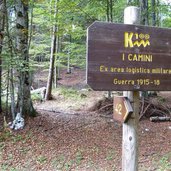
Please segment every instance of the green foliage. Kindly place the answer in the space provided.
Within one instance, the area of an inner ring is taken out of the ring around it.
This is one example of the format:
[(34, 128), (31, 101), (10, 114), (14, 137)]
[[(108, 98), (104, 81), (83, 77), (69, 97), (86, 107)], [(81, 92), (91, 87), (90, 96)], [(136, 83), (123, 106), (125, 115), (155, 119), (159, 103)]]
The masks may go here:
[(76, 156), (75, 161), (78, 166), (80, 164), (83, 159), (84, 161), (84, 158), (82, 152), (79, 150), (76, 154)]
[(36, 93), (33, 93), (32, 95), (31, 93), (31, 97), (33, 101), (41, 101), (42, 99), (41, 94)]
[(162, 23), (164, 28), (165, 27), (171, 28), (171, 18), (167, 18), (163, 19)]
[(2, 131), (4, 132), (0, 132), (0, 143), (2, 143), (0, 146), (4, 147), (3, 146), (3, 143), (1, 142), (4, 142), (10, 138), (11, 138), (12, 135), (10, 131), (6, 130)]
[(166, 171), (170, 169), (171, 167), (171, 158), (169, 162), (169, 157), (167, 156), (163, 156), (159, 162), (159, 169), (156, 171)]
[(66, 98), (71, 98), (75, 99), (80, 98), (79, 92), (76, 90), (72, 88), (67, 88), (63, 87), (59, 89), (60, 93), (61, 94)]
[[(56, 56), (57, 60), (66, 65), (67, 65), (68, 54), (70, 56), (70, 60), (71, 65), (85, 66), (86, 60), (86, 30), (89, 25), (96, 20), (106, 21), (107, 9), (107, 2), (102, 0), (85, 1), (81, 0), (69, 1), (71, 0), (60, 0), (57, 4), (57, 11), (58, 9), (57, 18), (57, 23), (58, 29), (57, 34), (61, 40), (59, 40), (60, 48)], [(55, 0), (50, 5), (49, 1), (45, 0), (43, 4), (41, 1), (37, 1), (34, 3), (33, 18), (33, 31), (31, 47), (30, 52), (31, 57), (35, 60), (40, 61), (46, 61), (49, 59), (50, 55), (51, 40), (50, 38), (53, 26), (55, 22), (54, 10), (53, 8)], [(138, 1), (130, 1), (134, 4), (126, 4), (126, 0), (117, 1), (119, 0), (113, 0), (113, 22), (118, 23), (123, 22), (123, 14), (124, 8), (128, 5), (138, 5)], [(170, 7), (164, 4), (160, 4), (156, 8), (156, 12), (160, 17), (160, 15), (165, 16), (162, 18), (162, 27), (170, 27)], [(149, 16), (151, 16), (151, 6), (149, 1)], [(157, 22), (161, 23), (161, 21)]]
[(161, 25), (162, 27), (166, 27), (171, 28), (171, 6), (166, 4), (160, 4), (160, 9), (158, 6), (159, 9), (158, 10), (160, 11)]
[(113, 160), (113, 159), (115, 155), (115, 151), (111, 150), (110, 150), (107, 155), (106, 158), (106, 160)]
[(22, 135), (18, 135), (20, 134), (13, 136), (12, 137), (14, 143), (24, 140), (23, 139)]
[(157, 98), (159, 103), (164, 104), (162, 103), (166, 102), (166, 98), (162, 97), (163, 96), (158, 96)]
[(60, 156), (53, 159), (51, 164), (53, 164), (51, 165), (55, 168), (53, 169), (62, 169), (62, 168), (64, 164), (63, 164), (65, 160), (65, 157), (62, 155), (60, 155)]
[(46, 161), (47, 163), (47, 158), (44, 156), (40, 155), (39, 157), (38, 155), (37, 162), (39, 162), (41, 164), (45, 163)]

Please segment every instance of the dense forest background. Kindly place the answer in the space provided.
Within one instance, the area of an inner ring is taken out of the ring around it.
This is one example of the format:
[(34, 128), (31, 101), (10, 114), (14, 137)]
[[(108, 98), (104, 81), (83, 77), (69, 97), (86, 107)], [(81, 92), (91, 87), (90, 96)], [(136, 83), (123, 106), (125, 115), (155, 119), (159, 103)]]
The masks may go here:
[(72, 67), (86, 68), (86, 29), (95, 21), (102, 21), (118, 23), (123, 23), (123, 12), (125, 7), (129, 5), (134, 5), (140, 7), (141, 11), (141, 24), (145, 25), (161, 27), (171, 27), (171, 2), (162, 0), (138, 0), (134, 1), (118, 0), (48, 0), (18, 0), (12, 1), (0, 0), (0, 89), (1, 93), (0, 104), (0, 111), (5, 110), (14, 118), (18, 112), (22, 115), (26, 115), (34, 116), (36, 112), (33, 107), (30, 92), (36, 69), (42, 65), (49, 70), (49, 74), (47, 82), (47, 86), (45, 98), (47, 100), (51, 99), (52, 92), (52, 88), (58, 86), (58, 80), (61, 68), (66, 68), (67, 73), (70, 73)]

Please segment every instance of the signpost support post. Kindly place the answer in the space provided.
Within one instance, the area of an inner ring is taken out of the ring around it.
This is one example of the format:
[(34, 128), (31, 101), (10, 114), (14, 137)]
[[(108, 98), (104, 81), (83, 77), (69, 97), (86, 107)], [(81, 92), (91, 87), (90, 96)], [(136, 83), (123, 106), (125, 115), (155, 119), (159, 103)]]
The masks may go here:
[[(137, 132), (138, 128), (138, 124), (139, 102), (139, 92), (137, 91), (124, 91), (123, 94), (124, 96), (128, 97), (133, 106), (133, 112), (131, 116), (128, 121), (129, 122), (123, 123), (123, 127), (122, 152), (122, 171), (138, 171), (138, 137)], [(131, 6), (124, 9), (124, 24), (139, 24), (140, 22), (140, 11), (138, 7)]]

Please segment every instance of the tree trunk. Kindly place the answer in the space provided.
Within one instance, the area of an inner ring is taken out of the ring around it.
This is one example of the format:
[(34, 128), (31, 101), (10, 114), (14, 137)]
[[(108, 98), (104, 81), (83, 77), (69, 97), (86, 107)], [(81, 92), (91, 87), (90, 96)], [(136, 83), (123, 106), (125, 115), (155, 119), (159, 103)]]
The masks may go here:
[(110, 19), (109, 6), (109, 0), (106, 0), (106, 19), (109, 23)]
[(71, 56), (71, 44), (72, 38), (70, 33), (69, 37), (69, 41), (70, 45), (67, 56), (67, 74), (71, 74), (70, 60)]
[[(113, 22), (113, 0), (107, 0), (106, 3), (107, 3), (106, 8), (107, 23), (108, 22)], [(109, 99), (112, 98), (112, 93), (113, 92), (109, 91), (108, 90), (107, 95)]]
[(2, 103), (1, 96), (2, 82), (1, 84), (2, 80), (1, 76), (2, 74), (2, 58), (1, 56), (3, 44), (3, 36), (5, 21), (5, 2), (4, 0), (0, 0), (0, 113), (2, 110)]
[(17, 103), (18, 103), (17, 107), (17, 111), (21, 113), (21, 115), (28, 116), (35, 116), (36, 113), (33, 107), (31, 97), (30, 91), (31, 85), (29, 69), (29, 63), (28, 44), (28, 25), (29, 21), (28, 16), (28, 4), (29, 0), (15, 0), (16, 20), (16, 50), (19, 64), (17, 69), (18, 69), (19, 84), (18, 89), (18, 99)]
[(152, 16), (152, 26), (156, 26), (156, 11), (155, 6), (156, 8), (156, 4), (155, 0), (151, 0)]
[(113, 0), (106, 0), (106, 20), (109, 22), (113, 22)]
[[(56, 60), (55, 73), (55, 88), (57, 88), (58, 79), (60, 79), (60, 56), (56, 56)], [(61, 52), (61, 46), (62, 42), (60, 41), (62, 41), (60, 36), (58, 34), (57, 36), (57, 48), (56, 46), (57, 50), (57, 53)], [(59, 30), (59, 27), (58, 28)]]
[(8, 77), (7, 86), (7, 90), (6, 111), (6, 116), (8, 113), (8, 95), (9, 93), (7, 92), (10, 92), (11, 102), (11, 111), (13, 121), (15, 118), (15, 101), (14, 84), (14, 75), (13, 71), (14, 71), (12, 64), (11, 64), (13, 60), (14, 55), (13, 48), (13, 44), (12, 39), (10, 35), (9, 26), (9, 21), (8, 10), (6, 4), (6, 0), (4, 0), (5, 5), (5, 9), (4, 13), (5, 17), (5, 26), (6, 30), (5, 28), (7, 39), (7, 43), (8, 41), (7, 45), (9, 50), (10, 62), (8, 66), (8, 74), (7, 79)]
[(110, 0), (110, 22), (113, 22), (113, 0)]
[[(55, 70), (54, 74), (55, 72), (54, 79), (54, 84), (55, 88), (57, 88), (58, 80), (60, 76), (60, 57), (58, 56), (56, 56), (56, 61)], [(57, 37), (57, 46), (56, 44), (57, 48), (56, 46), (57, 50), (56, 50), (58, 54), (60, 51), (60, 46), (61, 42), (60, 44), (60, 38), (58, 34)]]
[(140, 0), (141, 14), (141, 24), (144, 25), (149, 25), (148, 9), (148, 0)]
[(52, 37), (51, 48), (51, 53), (50, 60), (49, 73), (48, 77), (47, 86), (45, 100), (49, 100), (52, 99), (52, 86), (54, 74), (54, 66), (56, 53), (57, 51), (56, 52), (57, 42), (57, 0), (55, 2), (55, 12), (54, 16), (55, 20), (55, 25), (53, 27)]
[[(156, 26), (158, 26), (159, 28), (160, 24), (160, 14), (159, 10), (156, 9)], [(160, 7), (160, 1), (158, 0), (156, 0), (156, 7)]]

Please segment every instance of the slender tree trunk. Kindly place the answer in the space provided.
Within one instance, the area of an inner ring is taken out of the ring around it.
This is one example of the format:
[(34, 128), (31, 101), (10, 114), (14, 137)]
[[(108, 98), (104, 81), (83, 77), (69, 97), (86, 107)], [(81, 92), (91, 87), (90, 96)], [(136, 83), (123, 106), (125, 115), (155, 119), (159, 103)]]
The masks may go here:
[(144, 25), (149, 25), (148, 9), (148, 0), (140, 0), (141, 14), (141, 24)]
[(9, 80), (10, 74), (9, 70), (9, 66), (8, 65), (7, 77), (7, 81), (6, 94), (6, 102), (5, 106), (6, 105), (5, 109), (6, 109), (5, 115), (6, 117), (9, 113), (9, 106), (8, 108), (9, 102), (9, 83), (10, 85)]
[[(15, 119), (15, 101), (14, 86), (14, 76), (13, 72), (14, 70), (12, 65), (13, 57), (14, 57), (13, 46), (12, 40), (10, 34), (8, 20), (9, 22), (8, 12), (6, 6), (6, 2), (5, 4), (5, 14), (6, 18), (5, 16), (6, 33), (8, 38), (8, 46), (10, 58), (10, 61), (8, 69), (8, 84), (10, 88), (11, 104), (11, 112), (13, 120)], [(7, 100), (7, 108), (8, 106), (8, 98)], [(9, 89), (8, 87), (7, 90)]]
[(110, 21), (113, 22), (113, 0), (110, 0)]
[(146, 8), (146, 18), (145, 16), (146, 20), (145, 25), (149, 25), (149, 5), (148, 0), (146, 0), (146, 6), (145, 4)]
[(69, 37), (69, 41), (70, 45), (68, 52), (68, 56), (66, 57), (68, 57), (67, 62), (67, 74), (70, 74), (71, 72), (70, 64), (71, 54), (71, 44), (72, 38), (70, 33)]
[(156, 4), (155, 0), (151, 0), (152, 16), (152, 26), (156, 26)]
[[(55, 81), (55, 88), (57, 88), (58, 79), (60, 78), (60, 57), (58, 56), (56, 56), (56, 60), (55, 71), (55, 77), (54, 75), (55, 79), (54, 78)], [(57, 36), (57, 43), (56, 47), (57, 45), (56, 49), (57, 47), (57, 53), (59, 53), (61, 49), (61, 40), (58, 34)]]
[[(156, 9), (156, 25), (159, 26), (160, 26), (160, 14), (159, 10)], [(160, 5), (160, 1), (158, 0), (156, 0), (156, 7), (159, 7)]]
[(55, 2), (55, 11), (54, 15), (55, 21), (55, 25), (53, 27), (52, 35), (51, 50), (50, 62), (49, 71), (48, 79), (47, 84), (46, 94), (45, 99), (48, 100), (52, 99), (52, 86), (54, 74), (54, 70), (55, 58), (56, 54), (57, 40), (57, 0)]
[(10, 85), (11, 99), (11, 112), (13, 120), (15, 119), (15, 95), (14, 92), (15, 94), (14, 89), (14, 77), (13, 70), (14, 69), (10, 68)]
[(30, 30), (29, 34), (28, 45), (28, 50), (30, 47), (32, 38), (33, 28), (33, 17), (34, 3), (36, 2), (32, 1), (30, 4), (30, 9), (31, 7), (30, 11), (30, 15), (31, 13), (30, 18), (30, 29), (28, 30)]
[(110, 15), (109, 8), (110, 4), (109, 6), (109, 0), (106, 0), (106, 19), (109, 23), (110, 19)]
[[(152, 13), (151, 11), (152, 21), (152, 26), (156, 26), (156, 0), (151, 0), (151, 9)], [(157, 92), (155, 91), (148, 91), (148, 96), (151, 94), (157, 94)]]
[(109, 22), (113, 22), (113, 0), (106, 0), (106, 20)]
[[(139, 2), (141, 13), (141, 17), (140, 24), (143, 25), (149, 25), (149, 21), (148, 6), (148, 0), (140, 0)], [(141, 93), (142, 97), (148, 97), (148, 91), (142, 91), (142, 95)]]
[(2, 74), (2, 58), (1, 56), (3, 44), (3, 36), (5, 21), (5, 2), (4, 0), (0, 0), (0, 113), (2, 110), (2, 102), (1, 98), (2, 84), (2, 76), (1, 78)]
[[(105, 1), (107, 2), (106, 10), (107, 22), (113, 22), (113, 0), (109, 0)], [(111, 98), (112, 97), (112, 93), (113, 92), (109, 91), (107, 93), (108, 98)]]
[(29, 0), (15, 0), (16, 18), (16, 49), (19, 62), (18, 69), (17, 67), (19, 74), (18, 72), (19, 79), (18, 98), (18, 103), (17, 108), (21, 115), (28, 116), (35, 116), (36, 113), (33, 107), (31, 97), (30, 90), (31, 86), (30, 82), (29, 63), (28, 44), (28, 25), (29, 21), (28, 16), (28, 8), (29, 8), (28, 4)]

